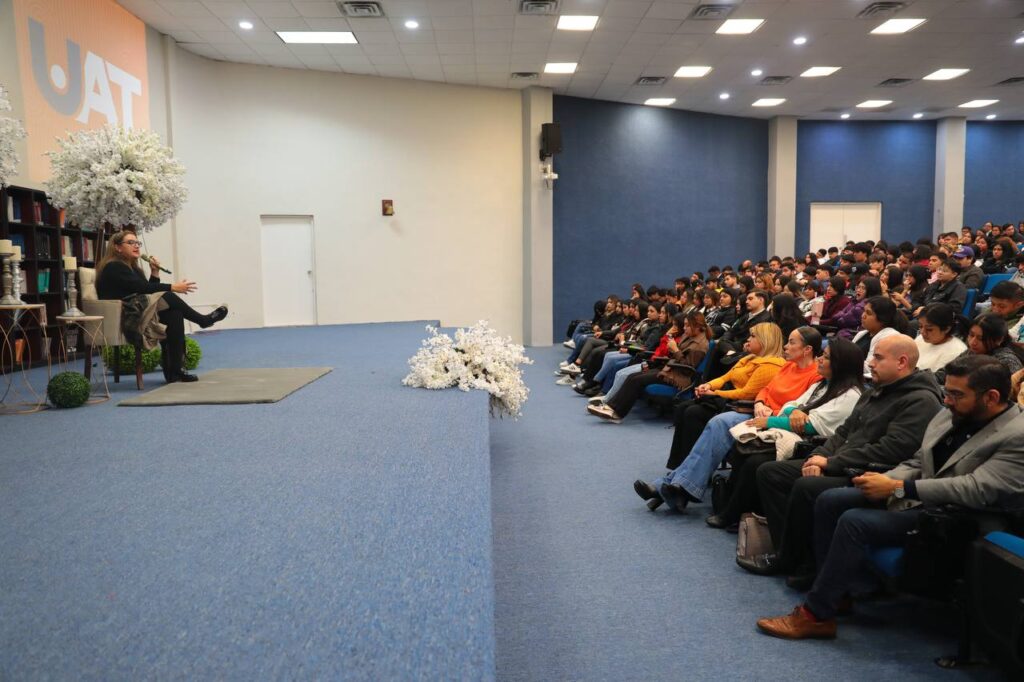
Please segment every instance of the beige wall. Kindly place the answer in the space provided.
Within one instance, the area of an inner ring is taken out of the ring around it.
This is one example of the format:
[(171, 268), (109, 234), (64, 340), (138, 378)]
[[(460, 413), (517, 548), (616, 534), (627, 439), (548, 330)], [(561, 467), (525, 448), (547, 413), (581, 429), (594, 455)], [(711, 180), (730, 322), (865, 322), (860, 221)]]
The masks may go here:
[[(179, 274), (199, 281), (200, 289), (191, 299), (197, 304), (231, 303), (229, 326), (262, 327), (260, 215), (313, 215), (317, 253), (318, 318), (321, 324), (440, 318), (444, 325), (466, 325), (487, 317), (499, 332), (522, 339), (522, 208), (521, 109), (519, 92), (210, 61), (168, 44), (171, 135), (177, 157), (186, 165), (190, 199), (175, 222)], [(381, 199), (394, 199), (396, 216), (381, 217)]]

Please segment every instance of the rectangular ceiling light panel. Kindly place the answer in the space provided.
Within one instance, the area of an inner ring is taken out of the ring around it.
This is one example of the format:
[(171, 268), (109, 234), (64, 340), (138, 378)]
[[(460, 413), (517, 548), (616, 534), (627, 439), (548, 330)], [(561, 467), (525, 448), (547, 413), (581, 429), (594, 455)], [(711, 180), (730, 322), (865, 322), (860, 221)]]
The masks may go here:
[(960, 108), (980, 108), (984, 107), (989, 106), (998, 102), (1000, 100), (994, 99), (977, 99), (959, 105)]
[(276, 31), (277, 35), (286, 43), (295, 44), (357, 44), (357, 40), (352, 32), (326, 32), (304, 31)]
[(855, 105), (859, 108), (878, 108), (886, 106), (893, 103), (891, 100), (867, 100)]
[(676, 98), (650, 98), (645, 101), (644, 104), (650, 106), (670, 106), (676, 102)]
[(816, 66), (808, 69), (799, 75), (802, 77), (823, 77), (831, 75), (838, 71), (842, 67), (820, 66)]
[(557, 29), (561, 30), (578, 31), (590, 31), (594, 29), (598, 21), (599, 16), (573, 15), (564, 15), (558, 18)]
[(944, 69), (939, 69), (923, 77), (924, 80), (950, 80), (956, 78), (969, 72), (970, 69), (962, 68), (942, 68)]
[(784, 98), (763, 98), (754, 102), (752, 106), (762, 107), (766, 107), (777, 106), (785, 102), (787, 100)]
[(908, 32), (923, 24), (926, 20), (918, 18), (902, 18), (898, 19), (890, 19), (877, 27), (871, 31), (872, 34), (881, 35), (885, 35), (900, 34)]
[(709, 66), (682, 66), (675, 72), (674, 76), (678, 78), (699, 78), (708, 74), (713, 68)]
[(749, 34), (755, 31), (764, 23), (764, 19), (728, 19), (716, 31), (717, 34), (730, 35), (738, 35)]
[(570, 74), (574, 73), (577, 67), (577, 63), (547, 63), (545, 65), (544, 72), (550, 74)]

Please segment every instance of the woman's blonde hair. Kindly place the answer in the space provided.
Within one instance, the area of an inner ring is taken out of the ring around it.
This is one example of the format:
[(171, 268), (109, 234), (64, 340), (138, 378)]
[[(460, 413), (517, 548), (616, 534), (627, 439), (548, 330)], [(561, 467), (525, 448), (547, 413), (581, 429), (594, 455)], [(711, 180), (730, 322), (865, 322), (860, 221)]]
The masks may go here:
[(755, 324), (750, 330), (750, 335), (759, 341), (762, 347), (762, 351), (758, 355), (758, 357), (781, 357), (782, 355), (784, 342), (782, 329), (776, 324), (770, 322)]
[(96, 268), (96, 277), (98, 278), (107, 264), (114, 260), (118, 260), (126, 264), (131, 268), (142, 272), (137, 259), (132, 259), (124, 258), (117, 249), (129, 235), (138, 240), (137, 233), (127, 230), (119, 230), (111, 235), (107, 241), (105, 251)]

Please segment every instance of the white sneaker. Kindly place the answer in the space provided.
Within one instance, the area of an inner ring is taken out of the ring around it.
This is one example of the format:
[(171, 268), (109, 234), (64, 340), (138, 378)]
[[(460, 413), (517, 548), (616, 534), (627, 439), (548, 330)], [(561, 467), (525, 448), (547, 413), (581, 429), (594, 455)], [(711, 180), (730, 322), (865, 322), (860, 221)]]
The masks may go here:
[(567, 339), (569, 340), (564, 341), (562, 345), (570, 349), (575, 349), (575, 342), (571, 339)]
[(564, 369), (564, 373), (574, 376), (579, 374), (582, 372), (582, 368), (576, 364), (572, 364)]
[(589, 405), (598, 405), (603, 404), (604, 400), (604, 394), (599, 394), (599, 395), (591, 397), (587, 401)]
[(567, 361), (563, 361), (559, 363), (559, 367), (564, 369), (572, 364), (574, 364)]
[(622, 423), (622, 418), (615, 411), (613, 408), (607, 405), (590, 405), (587, 409), (589, 413), (611, 422), (614, 423)]
[(575, 378), (567, 375), (559, 379), (555, 382), (557, 385), (570, 386), (575, 384)]

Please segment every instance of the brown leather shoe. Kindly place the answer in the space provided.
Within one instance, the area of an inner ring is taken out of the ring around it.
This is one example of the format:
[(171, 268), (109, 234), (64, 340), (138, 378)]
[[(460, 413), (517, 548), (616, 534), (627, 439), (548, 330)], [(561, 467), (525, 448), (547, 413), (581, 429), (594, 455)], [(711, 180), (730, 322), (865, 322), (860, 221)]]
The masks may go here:
[(831, 639), (836, 637), (837, 628), (835, 619), (821, 621), (815, 620), (803, 606), (797, 606), (790, 615), (774, 618), (765, 618), (757, 621), (758, 628), (767, 634), (777, 637), (789, 639), (804, 639), (808, 638), (821, 639)]

